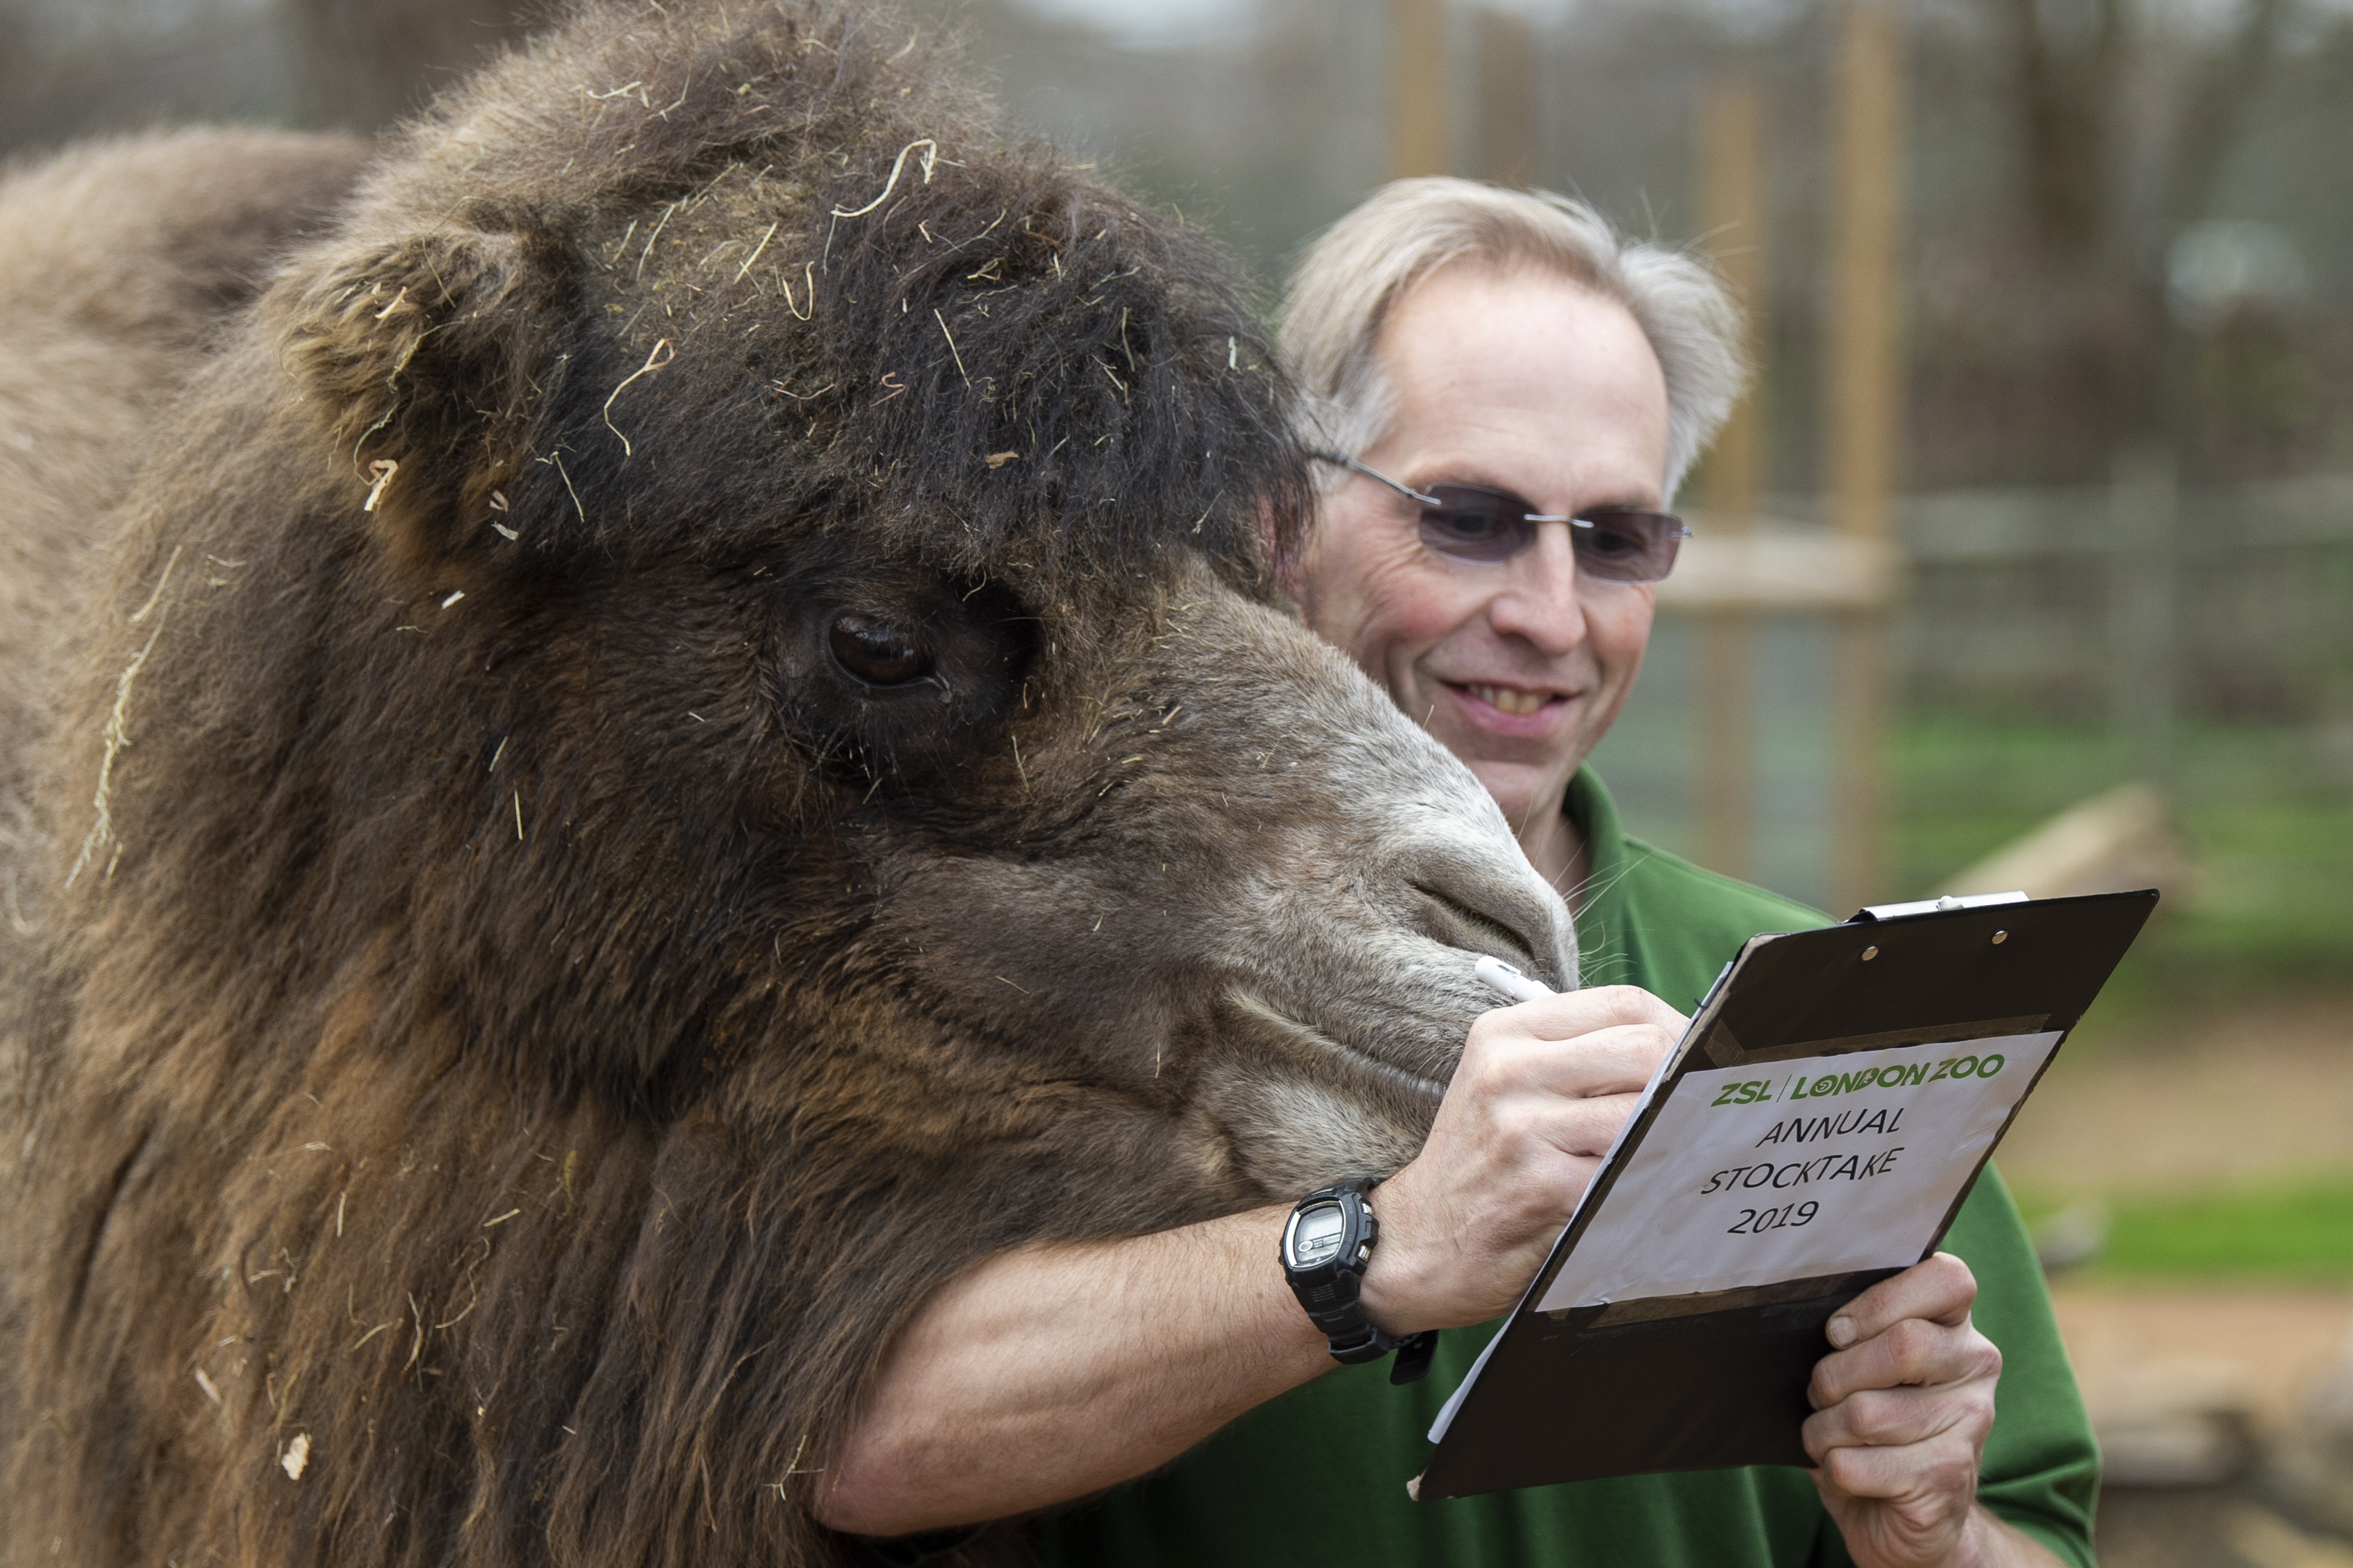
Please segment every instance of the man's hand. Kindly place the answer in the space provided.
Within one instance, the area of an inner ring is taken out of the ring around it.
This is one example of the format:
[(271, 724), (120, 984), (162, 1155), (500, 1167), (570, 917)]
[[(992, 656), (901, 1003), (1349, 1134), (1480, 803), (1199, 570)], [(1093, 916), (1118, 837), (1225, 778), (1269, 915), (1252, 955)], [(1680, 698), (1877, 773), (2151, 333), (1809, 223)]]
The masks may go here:
[(1394, 1333), (1484, 1322), (1509, 1310), (1543, 1261), (1656, 1067), (1683, 1032), (1688, 1020), (1657, 997), (1633, 986), (1610, 986), (1570, 992), (1490, 1012), (1474, 1023), (1422, 1152), (1370, 1195), (1382, 1237), (1365, 1278), (1362, 1300), (1372, 1321)]
[[(1159, 1467), (1246, 1411), (1335, 1368), (1325, 1342), (1293, 1300), (1273, 1258), (1289, 1204), (1148, 1236), (1085, 1246), (1018, 1248), (984, 1260), (935, 1292), (892, 1340), (855, 1424), (813, 1504), (819, 1522), (854, 1534), (893, 1535), (1005, 1516), (1079, 1497)], [(1475, 1024), (1422, 1153), (1371, 1194), (1382, 1236), (1366, 1279), (1366, 1303), (1374, 1321), (1396, 1331), (1475, 1324), (1508, 1310), (1536, 1270), (1656, 1065), (1684, 1028), (1683, 1017), (1642, 990), (1615, 987), (1564, 994), (1488, 1013)]]
[(1863, 1293), (1830, 1321), (1827, 1337), (1837, 1349), (1817, 1364), (1808, 1393), (1816, 1412), (1802, 1428), (1820, 1496), (1861, 1568), (1982, 1568), (1995, 1564), (2052, 1563), (2050, 1554), (1974, 1502), (1980, 1456), (1994, 1418), (2001, 1352), (1970, 1323), (1976, 1280), (1961, 1259), (1941, 1253)]

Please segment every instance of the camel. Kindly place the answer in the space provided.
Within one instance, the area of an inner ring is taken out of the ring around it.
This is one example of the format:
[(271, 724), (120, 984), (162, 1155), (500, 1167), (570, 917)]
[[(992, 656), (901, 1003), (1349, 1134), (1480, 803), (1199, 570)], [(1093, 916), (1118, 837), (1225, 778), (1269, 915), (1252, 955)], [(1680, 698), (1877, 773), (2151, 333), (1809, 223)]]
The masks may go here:
[[(998, 1250), (1136, 1234), (1274, 1201), (1412, 1157), (1484, 994), (1474, 953), (1574, 984), (1574, 931), (1473, 776), (1301, 625), (1272, 585), (1311, 494), (1267, 342), (1221, 258), (1201, 237), (1008, 130), (932, 29), (845, 0), (604, 0), (491, 63), (376, 149), (259, 133), (183, 133), (99, 148), (0, 182), (0, 313), (18, 351), (0, 379), (0, 549), (10, 564), (0, 775), (0, 1563), (828, 1564), (864, 1560), (808, 1508), (892, 1331), (942, 1281)], [(1019, 1521), (992, 1527), (941, 1561), (1020, 1562)]]

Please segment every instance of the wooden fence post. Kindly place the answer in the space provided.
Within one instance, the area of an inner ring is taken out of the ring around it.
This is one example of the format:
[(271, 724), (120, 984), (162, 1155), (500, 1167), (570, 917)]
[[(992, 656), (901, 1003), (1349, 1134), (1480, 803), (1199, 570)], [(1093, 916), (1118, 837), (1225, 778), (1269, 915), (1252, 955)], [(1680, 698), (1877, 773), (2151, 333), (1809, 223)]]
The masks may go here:
[(1390, 0), (1391, 178), (1443, 174), (1449, 171), (1449, 110), (1451, 79), (1447, 58), (1447, 29), (1444, 0)]
[(1527, 187), (1539, 178), (1541, 130), (1540, 54), (1536, 32), (1526, 17), (1514, 12), (1483, 7), (1477, 15), (1478, 86), (1476, 114), (1479, 135), (1479, 173), (1482, 178), (1505, 186)]
[[(1893, 0), (1849, 0), (1841, 19), (1836, 88), (1836, 200), (1828, 314), (1830, 375), (1825, 439), (1831, 520), (1839, 533), (1884, 547), (1892, 540), (1894, 473), (1902, 423), (1902, 376), (1898, 344), (1900, 180), (1904, 162), (1900, 20)], [(1889, 855), (1888, 722), (1895, 686), (1889, 616), (1883, 610), (1850, 612), (1838, 637), (1838, 766), (1832, 817), (1836, 859), (1831, 885), (1840, 908), (1883, 900), (1894, 894)]]
[(2168, 790), (2174, 784), (2176, 689), (2178, 679), (2178, 591), (2175, 539), (2179, 508), (2178, 471), (2173, 453), (2160, 447), (2137, 447), (2118, 454), (2111, 500), (2112, 569), (2111, 626), (2113, 711), (2134, 777)]
[[(1756, 805), (1755, 624), (1749, 607), (1728, 604), (1703, 612), (1700, 626), (1697, 758), (1698, 849), (1702, 864), (1730, 876), (1753, 878)], [(1753, 71), (1729, 70), (1711, 83), (1702, 99), (1699, 134), (1702, 225), (1717, 268), (1744, 309), (1747, 358), (1757, 362), (1765, 297), (1764, 116), (1762, 92)], [(1758, 389), (1752, 387), (1717, 437), (1704, 469), (1705, 531), (1712, 536), (1736, 540), (1751, 532), (1759, 509), (1764, 458)]]

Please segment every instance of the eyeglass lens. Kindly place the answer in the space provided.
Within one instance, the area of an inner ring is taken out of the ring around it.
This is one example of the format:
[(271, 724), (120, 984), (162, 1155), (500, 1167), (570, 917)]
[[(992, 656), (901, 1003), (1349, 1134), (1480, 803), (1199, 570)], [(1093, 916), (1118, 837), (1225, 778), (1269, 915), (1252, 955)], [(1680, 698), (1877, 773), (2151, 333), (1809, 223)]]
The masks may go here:
[[(1480, 487), (1440, 484), (1429, 487), (1427, 494), (1440, 504), (1420, 508), (1419, 538), (1426, 547), (1449, 557), (1472, 563), (1500, 563), (1519, 554), (1534, 542), (1537, 527), (1531, 506), (1514, 496)], [(1631, 509), (1600, 508), (1578, 515), (1570, 525), (1570, 537), (1579, 572), (1597, 579), (1623, 583), (1655, 582), (1667, 576), (1674, 563), (1683, 529), (1680, 520), (1668, 514)]]

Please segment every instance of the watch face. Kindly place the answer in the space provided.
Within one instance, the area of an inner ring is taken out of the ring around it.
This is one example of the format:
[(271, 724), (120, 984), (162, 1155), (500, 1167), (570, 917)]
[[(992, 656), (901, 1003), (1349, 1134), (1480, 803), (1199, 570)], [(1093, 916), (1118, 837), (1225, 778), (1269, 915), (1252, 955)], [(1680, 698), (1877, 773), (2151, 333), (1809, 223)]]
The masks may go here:
[(1300, 1212), (1295, 1217), (1292, 1234), (1292, 1260), (1294, 1267), (1307, 1268), (1330, 1260), (1341, 1244), (1346, 1226), (1346, 1219), (1338, 1203), (1324, 1203)]

